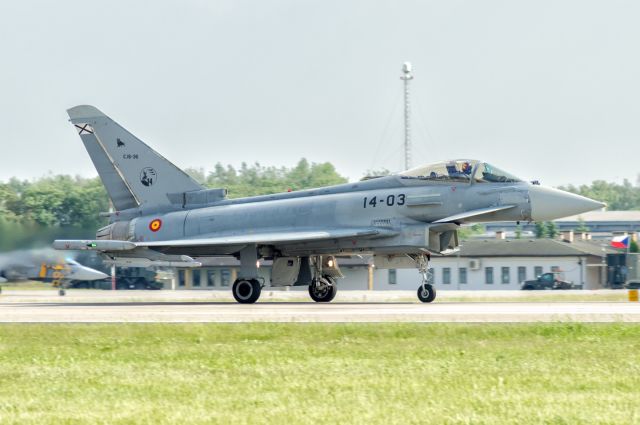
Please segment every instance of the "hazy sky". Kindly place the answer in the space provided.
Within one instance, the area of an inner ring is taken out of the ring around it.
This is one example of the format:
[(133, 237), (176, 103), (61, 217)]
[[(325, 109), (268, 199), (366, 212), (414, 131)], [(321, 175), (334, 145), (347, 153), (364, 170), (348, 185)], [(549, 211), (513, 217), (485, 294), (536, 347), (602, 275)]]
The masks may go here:
[(640, 147), (640, 1), (449, 1), (220, 0), (214, 1), (19, 1), (0, 2), (0, 178), (33, 178), (52, 172), (91, 176), (96, 174), (73, 126), (67, 122), (66, 108), (80, 104), (93, 104), (178, 165), (211, 168), (217, 161), (239, 165), (242, 161), (291, 166), (302, 156), (316, 162), (333, 161), (339, 172), (355, 180), (372, 168), (402, 169), (403, 138), (401, 64), (411, 60), (416, 77), (412, 84), (414, 165), (456, 157), (481, 158), (524, 178), (539, 178), (543, 184), (587, 183), (595, 179), (636, 181)]

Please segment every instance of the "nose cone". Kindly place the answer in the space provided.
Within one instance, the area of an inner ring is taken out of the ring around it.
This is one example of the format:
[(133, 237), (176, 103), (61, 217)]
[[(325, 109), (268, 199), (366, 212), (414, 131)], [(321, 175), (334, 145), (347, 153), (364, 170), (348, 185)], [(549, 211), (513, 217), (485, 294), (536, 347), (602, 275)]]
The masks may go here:
[(107, 274), (91, 268), (79, 265), (75, 265), (73, 270), (68, 277), (71, 280), (89, 281), (103, 279), (109, 277)]
[(547, 221), (579, 214), (597, 209), (604, 208), (606, 204), (592, 199), (571, 193), (556, 189), (534, 185), (532, 185), (529, 190), (531, 206), (531, 215), (533, 221)]

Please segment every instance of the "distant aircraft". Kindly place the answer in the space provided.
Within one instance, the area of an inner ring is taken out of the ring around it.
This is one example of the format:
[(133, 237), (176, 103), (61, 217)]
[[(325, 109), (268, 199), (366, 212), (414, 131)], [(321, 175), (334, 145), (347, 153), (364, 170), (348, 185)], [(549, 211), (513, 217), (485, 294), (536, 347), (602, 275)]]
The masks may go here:
[(316, 189), (227, 200), (225, 188), (206, 189), (96, 108), (82, 105), (68, 110), (70, 120), (77, 130), (117, 211), (109, 215), (111, 224), (97, 231), (96, 240), (59, 240), (54, 242), (55, 249), (72, 250), (95, 250), (101, 252), (108, 262), (125, 265), (200, 267), (199, 257), (229, 255), (237, 257), (241, 264), (240, 272), (232, 287), (233, 296), (240, 304), (257, 302), (265, 282), (258, 275), (258, 263), (261, 258), (273, 260), (271, 286), (308, 285), (311, 298), (318, 302), (330, 302), (336, 295), (336, 278), (342, 277), (336, 257), (373, 253), (375, 266), (383, 268), (417, 267), (422, 277), (417, 293), (422, 302), (432, 302), (437, 294), (427, 278), (429, 256), (456, 252), (459, 244), (457, 230), (461, 224), (496, 221), (543, 221), (577, 214), (603, 207), (603, 203), (570, 193), (526, 182), (485, 162), (474, 160), (456, 160), (418, 167), (398, 174)]
[(73, 280), (89, 281), (107, 278), (108, 275), (80, 264), (74, 260), (61, 257), (59, 253), (49, 250), (26, 250), (0, 254), (0, 283), (31, 280), (49, 283), (58, 288), (60, 295), (65, 295), (67, 285)]

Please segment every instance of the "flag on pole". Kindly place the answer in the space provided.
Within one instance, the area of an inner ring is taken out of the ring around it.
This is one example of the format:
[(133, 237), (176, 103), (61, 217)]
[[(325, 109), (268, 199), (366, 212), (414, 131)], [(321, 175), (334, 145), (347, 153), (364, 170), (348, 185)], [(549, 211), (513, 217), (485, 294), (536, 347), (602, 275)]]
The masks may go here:
[(629, 247), (630, 236), (626, 235), (628, 236), (618, 236), (614, 237), (611, 241), (611, 245), (614, 249), (615, 248), (625, 249)]

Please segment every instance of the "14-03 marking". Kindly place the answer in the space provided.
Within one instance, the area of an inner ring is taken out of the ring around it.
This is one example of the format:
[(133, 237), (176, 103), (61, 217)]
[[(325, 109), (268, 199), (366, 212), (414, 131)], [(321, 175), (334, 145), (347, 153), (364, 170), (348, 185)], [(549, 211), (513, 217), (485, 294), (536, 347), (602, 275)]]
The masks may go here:
[(368, 197), (364, 197), (363, 202), (363, 208), (372, 207), (376, 207), (379, 205), (393, 206), (396, 205), (400, 206), (405, 205), (406, 199), (405, 194), (401, 194), (397, 195), (389, 195), (385, 198), (383, 197), (378, 197), (374, 196), (370, 198)]

